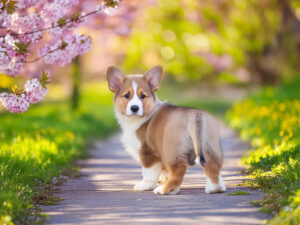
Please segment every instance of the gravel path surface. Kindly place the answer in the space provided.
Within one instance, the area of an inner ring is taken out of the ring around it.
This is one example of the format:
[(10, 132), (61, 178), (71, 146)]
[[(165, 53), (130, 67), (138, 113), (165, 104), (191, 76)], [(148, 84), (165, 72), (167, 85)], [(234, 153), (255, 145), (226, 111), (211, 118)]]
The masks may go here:
[[(165, 196), (155, 195), (152, 191), (142, 192), (133, 192), (133, 185), (142, 178), (140, 167), (125, 151), (120, 143), (120, 134), (115, 135), (105, 142), (95, 144), (95, 148), (90, 150), (92, 158), (79, 161), (81, 177), (77, 179), (69, 179), (62, 187), (60, 197), (66, 199), (55, 206), (41, 206), (50, 217), (47, 224), (79, 224), (83, 225), (98, 224), (205, 224), (213, 225), (222, 224), (234, 225), (255, 224), (262, 224), (267, 216), (259, 212), (248, 202), (263, 198), (263, 193), (235, 185), (242, 182), (245, 177), (238, 172), (244, 169), (240, 163), (240, 158), (248, 149), (247, 144), (241, 142), (230, 129), (222, 125), (221, 129), (222, 137), (222, 145), (225, 157), (222, 175), (227, 188), (227, 192), (220, 194), (208, 194), (204, 193), (205, 177), (201, 168), (197, 167), (188, 170), (180, 192), (176, 195), (169, 195)], [(228, 192), (235, 192), (239, 190), (247, 191), (251, 195), (229, 196)]]

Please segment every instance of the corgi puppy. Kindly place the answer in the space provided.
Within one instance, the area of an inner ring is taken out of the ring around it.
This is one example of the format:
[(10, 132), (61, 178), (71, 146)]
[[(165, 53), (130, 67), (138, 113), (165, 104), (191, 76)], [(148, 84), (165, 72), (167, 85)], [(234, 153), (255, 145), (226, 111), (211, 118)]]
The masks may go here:
[[(114, 102), (115, 114), (123, 131), (122, 142), (129, 154), (142, 165), (142, 175), (143, 179), (134, 186), (134, 191), (144, 191), (154, 189), (154, 194), (176, 194), (179, 190), (187, 168), (196, 164), (201, 164), (207, 177), (205, 192), (210, 193), (224, 192), (226, 188), (222, 180), (220, 173), (223, 161), (223, 156), (220, 144), (220, 137), (217, 123), (211, 115), (198, 109), (176, 106), (159, 100), (155, 93), (159, 87), (163, 73), (163, 69), (159, 66), (155, 66), (148, 71), (143, 75), (126, 75), (116, 67), (109, 67), (107, 71), (107, 77), (109, 88), (114, 94)], [(162, 184), (158, 185), (160, 177), (164, 178)]]

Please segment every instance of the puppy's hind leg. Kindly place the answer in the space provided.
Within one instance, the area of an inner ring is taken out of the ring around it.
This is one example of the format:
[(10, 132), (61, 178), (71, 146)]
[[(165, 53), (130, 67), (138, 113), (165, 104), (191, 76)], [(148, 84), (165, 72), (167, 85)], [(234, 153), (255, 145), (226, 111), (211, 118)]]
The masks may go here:
[(205, 173), (207, 177), (205, 189), (206, 194), (207, 193), (220, 193), (225, 191), (226, 189), (226, 187), (224, 183), (220, 174), (220, 167), (218, 163), (212, 159), (208, 159), (210, 160), (205, 164), (204, 169)]
[(205, 173), (207, 177), (207, 181), (205, 189), (205, 193), (214, 193), (223, 192), (227, 189), (224, 184), (220, 175), (220, 171), (223, 163), (223, 156), (220, 143), (220, 136), (219, 132), (218, 125), (214, 119), (210, 116), (206, 114), (198, 114), (194, 117), (194, 121), (190, 120), (189, 129), (193, 144), (196, 156), (196, 163), (201, 164), (204, 168)]

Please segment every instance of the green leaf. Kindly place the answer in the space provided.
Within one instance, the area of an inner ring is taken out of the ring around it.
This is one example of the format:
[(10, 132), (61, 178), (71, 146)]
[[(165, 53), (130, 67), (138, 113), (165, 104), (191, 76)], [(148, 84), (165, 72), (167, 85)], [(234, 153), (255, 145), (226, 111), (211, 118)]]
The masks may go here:
[(7, 6), (6, 11), (10, 14), (14, 13), (17, 8), (16, 3), (17, 5), (17, 1), (9, 1), (8, 5)]
[(78, 12), (74, 12), (70, 17), (71, 22), (72, 21), (76, 21), (79, 20), (80, 14), (80, 12), (76, 11)]
[(68, 43), (62, 40), (62, 43), (60, 49), (63, 50), (68, 46)]
[(25, 91), (23, 88), (18, 88), (18, 86), (17, 85), (13, 85), (12, 88), (13, 93), (16, 95), (20, 95), (26, 92)]
[(42, 73), (42, 78), (40, 80), (41, 86), (45, 89), (47, 89), (46, 85), (50, 83), (49, 80), (49, 78), (48, 73), (43, 70)]
[(105, 5), (109, 7), (114, 7), (118, 5), (118, 2), (116, 2), (112, 0), (105, 0), (103, 1), (107, 4)]
[(13, 85), (12, 87), (12, 91), (15, 93), (18, 88), (18, 86), (17, 85)]
[(59, 26), (63, 26), (66, 22), (66, 19), (62, 18), (60, 18), (57, 22)]
[(4, 6), (0, 9), (3, 11), (5, 11), (6, 9), (7, 13), (11, 14), (14, 13), (17, 8), (16, 3), (17, 5), (17, 1), (15, 1), (11, 0), (11, 1), (6, 0), (2, 0), (0, 1), (3, 5)]
[(15, 46), (17, 47), (16, 52), (20, 54), (24, 54), (28, 53), (28, 47), (30, 46), (30, 42), (29, 42), (25, 44), (25, 43), (21, 41), (19, 42), (15, 42)]

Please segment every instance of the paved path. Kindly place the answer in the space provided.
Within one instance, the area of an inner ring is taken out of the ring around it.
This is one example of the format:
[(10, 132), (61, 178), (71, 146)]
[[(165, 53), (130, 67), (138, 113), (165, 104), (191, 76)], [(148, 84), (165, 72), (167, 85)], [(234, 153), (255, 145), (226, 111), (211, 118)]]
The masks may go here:
[[(226, 193), (218, 194), (208, 194), (204, 193), (205, 179), (202, 169), (195, 167), (189, 170), (186, 175), (180, 192), (176, 195), (161, 196), (155, 195), (151, 192), (133, 192), (133, 185), (141, 179), (140, 167), (123, 149), (119, 141), (119, 133), (102, 144), (96, 142), (95, 149), (91, 149), (92, 159), (79, 161), (81, 168), (80, 172), (83, 176), (79, 179), (71, 179), (62, 186), (62, 192), (59, 196), (65, 199), (57, 205), (44, 207), (45, 212), (50, 215), (49, 224), (139, 224), (198, 224), (207, 225), (228, 224), (232, 225), (253, 224), (260, 224), (264, 222), (265, 215), (256, 211), (258, 210), (248, 202), (262, 198), (262, 193), (235, 186), (235, 184), (242, 182), (243, 176), (237, 173), (244, 168), (240, 165), (240, 158), (249, 147), (245, 144), (240, 142), (231, 130), (222, 126), (222, 145), (225, 157), (224, 166), (222, 173), (227, 189)], [(227, 192), (233, 192), (244, 189), (252, 194), (246, 196), (229, 196)]]

